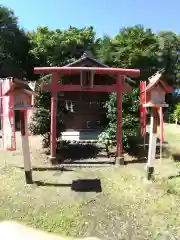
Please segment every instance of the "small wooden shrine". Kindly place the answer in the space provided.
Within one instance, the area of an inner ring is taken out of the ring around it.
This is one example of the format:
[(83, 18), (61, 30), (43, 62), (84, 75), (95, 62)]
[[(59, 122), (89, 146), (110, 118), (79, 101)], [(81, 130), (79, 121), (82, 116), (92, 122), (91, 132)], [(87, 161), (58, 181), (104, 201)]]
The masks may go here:
[(32, 95), (34, 94), (32, 89), (31, 89), (26, 81), (21, 80), (14, 78), (12, 82), (12, 84), (9, 89), (5, 94), (5, 96), (13, 96), (13, 105), (9, 107), (12, 108), (14, 110), (25, 110), (29, 109), (33, 107), (32, 104)]
[(25, 176), (26, 182), (27, 184), (31, 184), (33, 183), (30, 157), (29, 143), (28, 134), (28, 127), (27, 110), (31, 109), (33, 107), (31, 103), (32, 103), (32, 99), (33, 91), (28, 85), (26, 82), (18, 79), (14, 79), (9, 89), (4, 95), (5, 96), (12, 97), (13, 100), (9, 106), (10, 110), (16, 110), (20, 111), (20, 124), (21, 134), (22, 146), (24, 165)]
[(38, 67), (34, 68), (34, 74), (51, 74), (51, 83), (43, 86), (43, 90), (51, 92), (51, 159), (56, 159), (56, 116), (58, 108), (57, 103), (57, 92), (62, 98), (62, 105), (64, 103), (69, 112), (69, 118), (66, 122), (66, 129), (68, 129), (74, 134), (74, 130), (77, 129), (80, 135), (81, 130), (94, 130), (100, 129), (103, 124), (103, 116), (105, 113), (101, 103), (107, 99), (107, 94), (111, 92), (117, 92), (117, 158), (115, 159), (121, 158), (123, 149), (122, 144), (122, 94), (126, 92), (131, 92), (131, 88), (125, 80), (128, 77), (137, 77), (140, 75), (140, 71), (136, 69), (111, 68), (86, 54), (84, 54), (80, 59), (66, 66), (60, 67)]
[(142, 100), (141, 105), (142, 103), (144, 107), (166, 107), (169, 105), (165, 103), (165, 95), (171, 93), (172, 93), (173, 89), (167, 84), (162, 80), (162, 77), (163, 71), (159, 71), (149, 78), (149, 83), (140, 94), (142, 95), (141, 98)]
[[(101, 131), (104, 125), (105, 114), (105, 110), (103, 106), (108, 97), (108, 91), (111, 91), (113, 86), (116, 84), (116, 78), (114, 74), (98, 74), (94, 71), (88, 70), (90, 71), (80, 71), (76, 73), (69, 74), (61, 74), (61, 83), (63, 87), (65, 84), (67, 89), (65, 89), (59, 92), (58, 97), (58, 109), (61, 108), (61, 109), (65, 108), (66, 112), (65, 126), (65, 130), (62, 134), (62, 139), (65, 140), (77, 142), (89, 140), (92, 141), (97, 141), (97, 136)], [(63, 67), (72, 68), (70, 67), (78, 68), (83, 67), (98, 68), (108, 68), (108, 66), (95, 59), (90, 56), (90, 54), (84, 53), (81, 58)], [(130, 81), (126, 80), (123, 87), (125, 92), (131, 92)], [(42, 85), (46, 80), (47, 78), (51, 78), (51, 75), (47, 75), (43, 78)], [(40, 83), (41, 79), (37, 82)]]
[[(141, 115), (141, 123), (143, 123), (142, 130), (142, 132), (145, 138), (146, 120), (146, 107), (150, 107), (151, 109), (150, 135), (149, 142), (148, 160), (147, 163), (147, 176), (148, 180), (150, 180), (154, 171), (154, 167), (156, 156), (157, 131), (158, 122), (160, 122), (160, 133), (161, 143), (165, 142), (164, 141), (164, 137), (163, 116), (163, 107), (168, 107), (168, 105), (165, 101), (165, 95), (173, 92), (173, 88), (166, 83), (163, 79), (163, 74), (164, 70), (162, 70), (157, 72), (147, 80), (149, 80), (147, 87), (145, 82), (141, 82), (140, 86), (141, 88), (140, 95), (141, 107), (140, 111)], [(161, 144), (160, 155), (160, 159), (161, 157), (162, 146)]]

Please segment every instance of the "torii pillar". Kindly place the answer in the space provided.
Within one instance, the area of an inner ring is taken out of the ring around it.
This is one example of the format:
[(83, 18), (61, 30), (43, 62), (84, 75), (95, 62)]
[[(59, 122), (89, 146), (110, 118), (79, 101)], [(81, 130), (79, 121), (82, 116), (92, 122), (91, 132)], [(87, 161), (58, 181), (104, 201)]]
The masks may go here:
[(50, 158), (52, 163), (55, 163), (56, 161), (56, 151), (57, 145), (56, 141), (57, 123), (57, 118), (56, 120), (57, 114), (57, 90), (56, 85), (58, 82), (60, 74), (57, 72), (53, 72), (52, 75), (52, 80), (51, 82), (53, 86), (54, 84), (54, 88), (52, 88), (51, 97), (51, 125), (50, 142)]
[(124, 156), (122, 154), (123, 150), (122, 133), (123, 135), (122, 126), (122, 99), (123, 87), (124, 83), (123, 80), (123, 76), (119, 75), (117, 75), (116, 81), (117, 91), (116, 95), (117, 109), (117, 128), (116, 133), (117, 145), (116, 158), (116, 162), (115, 162), (117, 166), (120, 165), (124, 165)]

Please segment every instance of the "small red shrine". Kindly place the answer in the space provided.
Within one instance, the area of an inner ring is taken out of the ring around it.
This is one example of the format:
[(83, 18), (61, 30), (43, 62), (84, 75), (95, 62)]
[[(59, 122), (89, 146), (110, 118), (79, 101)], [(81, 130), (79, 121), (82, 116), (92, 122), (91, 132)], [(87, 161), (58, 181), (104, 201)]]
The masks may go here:
[(56, 158), (56, 112), (59, 106), (57, 108), (57, 92), (60, 99), (60, 105), (65, 106), (68, 111), (68, 116), (66, 123), (66, 131), (64, 135), (65, 138), (68, 134), (76, 138), (74, 140), (80, 140), (80, 136), (75, 135), (77, 134), (81, 135), (86, 132), (100, 132), (103, 125), (103, 121), (105, 113), (103, 108), (103, 104), (106, 100), (110, 92), (117, 92), (117, 157), (120, 157), (122, 152), (122, 94), (126, 92), (131, 92), (131, 88), (125, 80), (126, 76), (133, 77), (137, 77), (140, 75), (140, 71), (135, 69), (131, 69), (111, 68), (88, 55), (84, 54), (80, 59), (63, 67), (36, 67), (34, 70), (35, 74), (51, 74), (52, 77), (51, 84), (43, 86), (43, 91), (49, 91), (52, 93), (51, 102), (51, 158)]
[(173, 92), (173, 88), (167, 84), (162, 80), (162, 76), (163, 72), (162, 71), (158, 71), (158, 72), (151, 76), (148, 80), (149, 80), (149, 84), (141, 91), (141, 104), (145, 107), (165, 107), (169, 105), (165, 103), (165, 95)]
[(20, 114), (21, 132), (22, 148), (24, 163), (24, 167), (26, 183), (28, 184), (32, 184), (33, 183), (32, 176), (29, 145), (28, 134), (28, 127), (27, 110), (33, 108), (32, 104), (32, 100), (33, 90), (29, 87), (27, 82), (18, 79), (14, 79), (10, 88), (4, 95), (7, 96), (11, 96), (13, 100), (10, 104), (9, 108), (12, 110), (18, 110)]
[(12, 107), (10, 104), (10, 108), (13, 108), (13, 110), (21, 110), (21, 106), (23, 110), (28, 109), (34, 106), (31, 105), (32, 101), (32, 95), (34, 94), (32, 89), (29, 86), (27, 82), (20, 80), (15, 78), (12, 83), (11, 87), (10, 88), (5, 94), (5, 96), (8, 96), (12, 95), (13, 97), (13, 103)]
[(173, 92), (173, 88), (164, 82), (162, 75), (163, 75), (164, 70), (162, 69), (162, 70), (157, 72), (148, 79), (149, 81), (148, 85), (146, 87), (146, 82), (141, 82), (140, 85), (140, 100), (141, 106), (140, 110), (141, 118), (141, 132), (144, 136), (145, 138), (146, 132), (146, 107), (150, 107), (151, 108), (151, 112), (150, 131), (149, 144), (148, 159), (146, 167), (147, 167), (147, 178), (148, 180), (152, 179), (152, 175), (153, 175), (156, 156), (157, 134), (157, 130), (158, 122), (160, 122), (160, 137), (161, 141), (160, 150), (160, 160), (162, 157), (162, 145), (164, 141), (164, 132), (163, 111), (163, 107), (168, 107), (168, 104), (166, 104), (165, 99), (165, 95)]

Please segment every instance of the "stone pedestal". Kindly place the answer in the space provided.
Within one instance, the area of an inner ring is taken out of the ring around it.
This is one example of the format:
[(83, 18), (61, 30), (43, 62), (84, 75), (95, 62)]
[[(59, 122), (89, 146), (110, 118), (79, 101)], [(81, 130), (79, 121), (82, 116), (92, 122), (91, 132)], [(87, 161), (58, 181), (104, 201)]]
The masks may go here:
[(117, 166), (124, 165), (124, 156), (120, 156), (122, 157), (116, 157), (115, 162), (116, 167)]
[(147, 165), (147, 179), (150, 180), (152, 179), (154, 171), (154, 167), (148, 167)]
[(57, 158), (55, 157), (49, 156), (50, 161), (52, 165), (58, 164), (57, 163)]
[(25, 174), (26, 184), (32, 184), (33, 183), (32, 176), (32, 170), (28, 171), (25, 171)]

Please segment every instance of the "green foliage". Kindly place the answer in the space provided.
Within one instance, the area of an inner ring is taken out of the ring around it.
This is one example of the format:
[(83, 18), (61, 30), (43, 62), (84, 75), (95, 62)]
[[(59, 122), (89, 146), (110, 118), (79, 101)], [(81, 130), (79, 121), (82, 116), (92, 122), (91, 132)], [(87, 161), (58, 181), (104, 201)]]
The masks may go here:
[[(36, 98), (36, 110), (33, 117), (33, 121), (30, 125), (29, 128), (31, 132), (35, 135), (39, 135), (43, 136), (43, 143), (44, 147), (48, 147), (50, 143), (50, 135), (51, 117), (51, 113), (50, 109), (51, 101), (50, 103), (51, 95), (50, 93), (43, 92), (39, 92)], [(56, 123), (56, 127), (57, 131), (56, 134), (57, 139), (61, 136), (61, 132), (65, 129), (64, 122), (64, 116), (66, 112), (62, 109), (60, 108), (58, 112), (57, 110)]]
[(124, 28), (120, 30), (119, 34), (114, 37), (113, 43), (115, 46), (115, 62), (117, 66), (130, 67), (141, 68), (142, 70), (145, 66), (145, 71), (148, 66), (149, 69), (155, 65), (156, 65), (156, 63), (155, 58), (156, 58), (155, 54), (158, 49), (158, 43), (155, 36), (150, 29), (145, 29), (140, 25), (135, 25), (137, 26)]
[[(88, 50), (89, 51), (94, 52), (94, 41), (95, 35), (94, 31), (92, 27), (79, 29), (74, 27), (69, 27), (69, 29), (62, 31), (58, 29), (56, 31), (52, 31), (45, 27), (41, 27), (32, 33), (28, 33), (29, 40), (31, 44), (31, 49), (30, 53), (34, 56), (35, 60), (35, 64), (42, 66), (47, 66), (64, 65), (77, 59), (80, 58), (83, 53)], [(38, 134), (43, 135), (44, 139), (48, 145), (49, 144), (50, 126), (50, 93), (45, 93), (39, 92), (36, 100), (36, 104), (37, 110), (34, 116), (34, 121), (30, 127), (34, 134)], [(66, 112), (65, 109), (58, 109), (57, 122), (57, 139), (60, 136), (61, 132), (64, 128), (63, 120)], [(46, 78), (46, 82), (50, 81)]]
[[(154, 69), (156, 70), (158, 65), (157, 57), (156, 53), (158, 50), (158, 44), (156, 36), (152, 33), (150, 29), (145, 29), (141, 26), (137, 25), (137, 26), (122, 29), (119, 33), (113, 40), (108, 42), (109, 49), (114, 49), (114, 53), (113, 51), (111, 57), (114, 66), (119, 67), (119, 66), (132, 68), (132, 67), (141, 69), (141, 79), (145, 79), (153, 73)], [(140, 81), (136, 80), (137, 84), (132, 87), (136, 87), (130, 95), (126, 94), (123, 95), (123, 117), (122, 121), (123, 133), (123, 141), (124, 147), (128, 147), (128, 142), (130, 137), (135, 137), (139, 132), (139, 90), (138, 86)], [(104, 132), (100, 135), (99, 140), (104, 143), (112, 146), (115, 142), (116, 136), (116, 128), (117, 124), (116, 117), (116, 94), (111, 94), (109, 99), (105, 105), (106, 113), (107, 118), (109, 122)]]
[[(139, 93), (139, 89), (134, 89), (131, 95), (125, 94), (123, 96), (123, 100), (122, 104), (123, 108), (122, 113), (122, 119), (123, 137), (123, 141), (124, 147), (128, 147), (128, 141), (130, 137), (132, 137), (136, 136), (139, 132), (139, 97), (138, 99)], [(117, 94), (113, 93), (109, 95), (109, 99), (104, 106), (106, 110), (106, 115), (108, 120), (108, 124), (104, 132), (103, 131), (99, 137), (99, 141), (107, 145), (112, 146), (113, 146), (116, 140), (116, 130), (117, 126), (116, 109), (116, 95)]]
[(113, 66), (113, 62), (114, 52), (115, 51), (114, 46), (112, 43), (112, 39), (109, 37), (107, 36), (102, 37), (104, 38), (100, 38), (96, 40), (95, 44), (96, 54), (97, 58), (101, 59), (103, 62), (110, 66)]
[[(124, 28), (112, 39), (105, 37), (101, 40), (102, 44), (98, 52), (99, 55), (102, 59), (104, 55), (106, 63), (111, 63), (111, 66), (121, 67), (138, 68), (141, 70), (141, 79), (136, 79), (136, 85), (132, 86), (136, 88), (130, 96), (125, 94), (123, 97), (123, 138), (124, 146), (128, 146), (128, 139), (132, 136), (137, 136), (139, 129), (139, 102), (138, 98), (139, 94), (138, 90), (139, 80), (145, 80), (160, 68), (166, 68), (166, 73), (163, 78), (171, 85), (178, 85), (178, 77), (180, 66), (178, 61), (179, 59), (179, 36), (171, 32), (161, 32), (157, 35), (152, 33), (151, 29), (145, 29), (140, 25), (135, 25), (137, 26)], [(104, 132), (100, 136), (100, 141), (112, 146), (115, 141), (116, 135), (116, 105), (115, 107), (116, 97), (114, 93), (109, 99), (105, 106), (109, 123)], [(168, 95), (167, 100), (171, 105), (169, 110), (173, 109), (176, 101), (172, 101), (172, 97)]]
[(179, 63), (180, 57), (180, 36), (170, 31), (160, 31), (157, 36), (159, 44), (159, 58), (161, 66), (161, 67), (166, 69), (165, 78), (167, 82), (173, 86), (178, 85), (179, 85), (180, 81), (179, 79), (180, 77), (180, 61)]
[(33, 59), (32, 55), (29, 54), (30, 46), (30, 44), (25, 32), (21, 29), (19, 28), (16, 16), (15, 17), (14, 12), (4, 7), (0, 6), (0, 67), (5, 63), (12, 68), (15, 69), (15, 68), (22, 71), (28, 78), (32, 76), (32, 67), (31, 69)]
[(49, 66), (64, 65), (75, 60), (80, 57), (85, 51), (89, 51), (94, 52), (94, 45), (95, 33), (92, 27), (84, 28), (80, 29), (70, 26), (67, 30), (63, 31), (59, 29), (53, 31), (48, 29), (48, 27), (39, 27), (36, 31), (28, 33), (29, 40), (31, 44), (31, 53), (35, 57), (37, 65), (44, 66)]
[(180, 119), (180, 104), (179, 102), (176, 106), (175, 104), (175, 109), (173, 113), (173, 118), (174, 120), (179, 119)]

